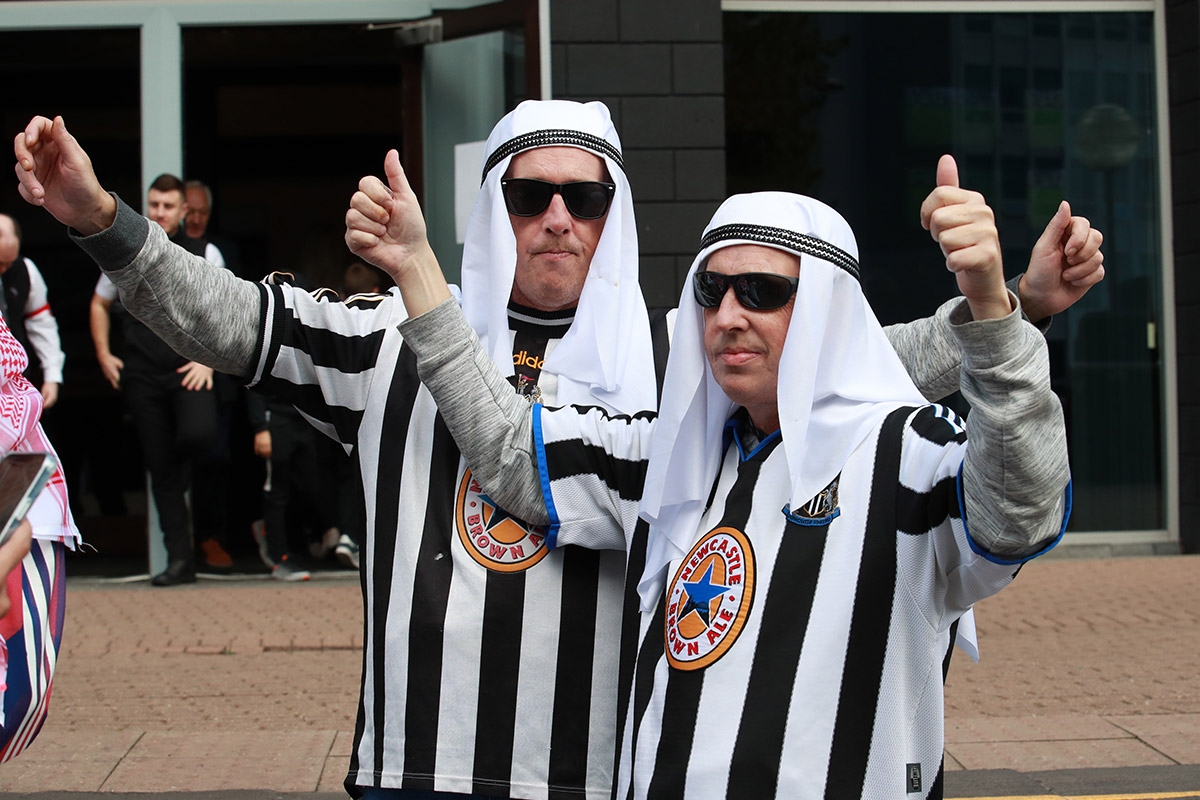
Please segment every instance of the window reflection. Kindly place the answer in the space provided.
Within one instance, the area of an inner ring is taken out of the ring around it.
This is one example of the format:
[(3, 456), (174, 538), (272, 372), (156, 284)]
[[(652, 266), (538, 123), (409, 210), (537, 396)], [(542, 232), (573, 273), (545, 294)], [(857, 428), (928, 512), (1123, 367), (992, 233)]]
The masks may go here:
[(1054, 384), (1066, 411), (1077, 500), (1071, 530), (1147, 530), (1165, 527), (1159, 349), (1162, 259), (1159, 218), (1152, 13), (942, 14), (725, 13), (728, 186), (731, 192), (778, 189), (814, 194), (840, 210), (858, 232), (866, 290), (884, 324), (930, 313), (956, 289), (928, 235), (919, 227), (917, 208), (933, 184), (936, 160), (943, 151), (957, 156), (964, 185), (982, 191), (996, 211), (1009, 276), (1022, 272), (1031, 247), (1063, 197), (1104, 232), (1108, 278), (1075, 307), (1056, 319), (1048, 335)]

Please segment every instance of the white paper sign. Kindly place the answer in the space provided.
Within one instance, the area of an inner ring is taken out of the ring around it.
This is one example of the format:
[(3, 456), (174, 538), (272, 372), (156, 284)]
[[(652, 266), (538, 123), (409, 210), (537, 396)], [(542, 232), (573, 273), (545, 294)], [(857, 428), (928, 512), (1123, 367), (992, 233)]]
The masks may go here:
[(465, 239), (465, 232), (470, 213), (480, 188), (481, 174), (486, 142), (479, 141), (454, 145), (455, 169), (455, 220), (456, 242), (463, 245)]

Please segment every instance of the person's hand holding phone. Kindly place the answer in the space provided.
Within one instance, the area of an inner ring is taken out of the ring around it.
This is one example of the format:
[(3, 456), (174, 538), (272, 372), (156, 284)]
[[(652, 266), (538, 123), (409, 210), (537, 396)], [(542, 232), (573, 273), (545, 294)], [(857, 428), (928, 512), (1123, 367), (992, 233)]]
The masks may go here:
[(25, 517), (39, 494), (51, 478), (57, 466), (57, 457), (48, 452), (12, 452), (0, 457), (0, 546), (4, 543)]
[(7, 453), (0, 460), (0, 619), (10, 611), (10, 600), (4, 588), (9, 575), (30, 551), (32, 535), (32, 526), (25, 516), (42, 490), (50, 479), (57, 465), (57, 459), (53, 454), (44, 452)]

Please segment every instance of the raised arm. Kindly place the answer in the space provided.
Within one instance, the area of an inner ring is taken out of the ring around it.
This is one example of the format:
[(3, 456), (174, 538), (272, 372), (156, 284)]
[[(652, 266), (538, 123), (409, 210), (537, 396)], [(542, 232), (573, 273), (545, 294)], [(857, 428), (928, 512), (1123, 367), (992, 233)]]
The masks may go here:
[(435, 308), (400, 324), (401, 333), (416, 355), (420, 377), (435, 399), (440, 412), (471, 468), (472, 474), (499, 505), (527, 522), (542, 525), (552, 522), (543, 497), (534, 444), (532, 416), (528, 398), (516, 394), (486, 354), (456, 303), (450, 298)]
[(355, 254), (386, 270), (396, 282), (410, 317), (399, 328), (416, 355), (420, 377), (434, 397), (441, 414), (471, 468), (488, 495), (508, 511), (533, 524), (547, 524), (550, 520), (542, 495), (533, 444), (531, 413), (528, 400), (516, 394), (487, 356), (451, 295), (434, 253), (427, 242), (425, 224), (418, 201), (410, 189), (395, 149), (385, 156), (386, 185), (373, 175), (363, 178), (346, 215), (346, 243)]
[(347, 229), (345, 241), (354, 254), (389, 273), (400, 289), (409, 317), (415, 317), (432, 309), (452, 296), (427, 238), (426, 225), (419, 204), (406, 179), (397, 150), (387, 152), (384, 164), (387, 185), (374, 176), (363, 177), (353, 198), (346, 219)]
[(991, 213), (981, 197), (957, 188), (956, 170), (944, 161), (939, 166), (939, 186), (922, 207), (922, 221), (940, 245), (965, 297), (948, 318), (963, 355), (963, 392), (972, 405), (962, 479), (967, 527), (974, 541), (991, 555), (1015, 560), (1036, 553), (1056, 537), (1064, 527), (1065, 489), (1069, 481), (1065, 428), (1060, 402), (1050, 389), (1048, 356), (1042, 335), (1019, 318), (1019, 301), (1004, 288), (998, 242)]
[(255, 284), (238, 279), (226, 270), (215, 270), (206, 260), (170, 243), (163, 231), (103, 189), (84, 150), (67, 130), (62, 118), (35, 117), (13, 143), (20, 194), (27, 202), (42, 207), (74, 230), (72, 237), (99, 265), (119, 288), (123, 305), (178, 352), (191, 360), (230, 374), (247, 375), (252, 369), (264, 294)]

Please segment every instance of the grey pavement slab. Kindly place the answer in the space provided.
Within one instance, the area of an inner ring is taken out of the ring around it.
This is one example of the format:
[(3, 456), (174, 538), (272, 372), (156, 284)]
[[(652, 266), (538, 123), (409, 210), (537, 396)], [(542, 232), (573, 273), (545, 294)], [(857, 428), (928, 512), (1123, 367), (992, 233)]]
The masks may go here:
[(1022, 797), (1120, 797), (1156, 795), (1179, 800), (1200, 796), (1200, 766), (1186, 765), (1169, 767), (1105, 768), (1023, 773), (1011, 770), (982, 770), (946, 775), (945, 798)]

